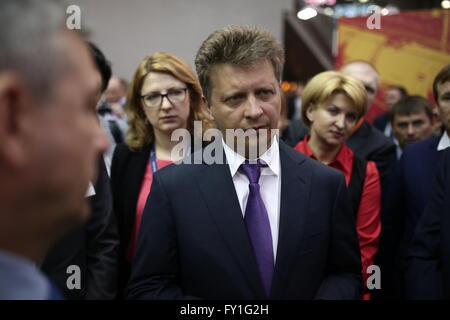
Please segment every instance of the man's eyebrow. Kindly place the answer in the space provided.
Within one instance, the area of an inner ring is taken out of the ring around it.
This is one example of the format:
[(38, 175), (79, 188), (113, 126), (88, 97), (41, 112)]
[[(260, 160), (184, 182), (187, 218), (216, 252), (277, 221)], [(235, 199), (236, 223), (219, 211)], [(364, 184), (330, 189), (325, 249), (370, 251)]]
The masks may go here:
[(242, 95), (246, 94), (244, 90), (231, 90), (228, 92), (223, 93), (222, 97), (225, 98), (226, 98), (237, 95)]

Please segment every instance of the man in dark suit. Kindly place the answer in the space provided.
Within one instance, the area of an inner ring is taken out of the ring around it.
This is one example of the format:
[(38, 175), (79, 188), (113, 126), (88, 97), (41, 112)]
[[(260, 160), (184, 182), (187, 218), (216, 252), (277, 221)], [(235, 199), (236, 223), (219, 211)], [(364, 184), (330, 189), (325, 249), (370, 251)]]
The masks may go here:
[[(117, 287), (119, 237), (113, 209), (112, 192), (105, 162), (103, 157), (98, 158), (98, 178), (92, 185), (92, 194), (87, 194), (92, 214), (87, 223), (73, 230), (67, 235), (56, 243), (46, 254), (41, 269), (50, 277), (63, 293), (66, 298), (78, 300), (83, 299), (91, 300), (110, 299), (115, 298)], [(91, 54), (95, 64), (95, 89), (91, 101), (94, 109), (100, 98), (101, 93), (105, 90), (111, 75), (111, 69), (102, 52), (93, 44), (89, 43)]]
[(405, 297), (408, 299), (450, 299), (450, 183), (450, 149), (447, 148), (443, 153), (441, 161), (436, 173), (430, 200), (427, 205), (423, 215), (419, 221), (407, 253), (407, 266), (405, 274)]
[(383, 133), (386, 137), (393, 138), (392, 127), (390, 119), (390, 113), (392, 106), (402, 99), (408, 95), (407, 91), (404, 87), (400, 86), (390, 86), (385, 93), (385, 105), (387, 112), (384, 113), (376, 117), (373, 123), (374, 127)]
[(108, 148), (108, 142), (98, 123), (95, 113), (95, 105), (88, 104), (96, 87), (93, 61), (85, 42), (76, 31), (66, 30), (66, 9), (55, 1), (1, 0), (0, 5), (0, 231), (0, 299), (30, 299), (35, 300), (61, 298), (61, 294), (36, 265), (52, 244), (72, 228), (83, 223), (88, 219), (90, 211), (85, 196), (89, 181), (94, 180), (96, 175), (96, 160)]
[(432, 185), (438, 163), (445, 149), (450, 146), (450, 140), (448, 135), (450, 131), (450, 65), (446, 65), (436, 76), (433, 85), (433, 90), (437, 104), (439, 115), (445, 130), (441, 136), (434, 136), (421, 142), (410, 144), (406, 147), (400, 159), (393, 168), (386, 190), (386, 198), (383, 206), (384, 232), (380, 240), (380, 247), (384, 248), (381, 253), (379, 262), (383, 272), (384, 279), (383, 294), (384, 298), (400, 298), (404, 296), (402, 278), (404, 271), (404, 262), (405, 248), (410, 242), (417, 225), (431, 196)]
[[(347, 194), (342, 174), (302, 155), (279, 141), (276, 134), (269, 129), (277, 129), (281, 106), (281, 92), (279, 83), (283, 60), (283, 48), (271, 34), (255, 28), (230, 26), (216, 31), (201, 45), (196, 57), (196, 69), (212, 114), (221, 134), (217, 143), (222, 160), (209, 165), (205, 163), (172, 165), (154, 173), (152, 189), (145, 208), (136, 255), (128, 288), (128, 299), (167, 299), (190, 298), (225, 299), (359, 299), (361, 294), (361, 268), (354, 216), (346, 200)], [(246, 133), (245, 140), (235, 139), (230, 133)], [(204, 150), (192, 157), (205, 155)]]

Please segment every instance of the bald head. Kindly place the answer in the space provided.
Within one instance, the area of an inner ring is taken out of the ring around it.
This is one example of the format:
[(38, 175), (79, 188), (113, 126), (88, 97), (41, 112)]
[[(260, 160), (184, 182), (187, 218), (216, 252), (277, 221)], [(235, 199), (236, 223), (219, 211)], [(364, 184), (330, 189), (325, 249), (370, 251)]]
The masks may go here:
[(375, 97), (377, 91), (379, 87), (380, 83), (379, 75), (375, 68), (370, 63), (363, 61), (353, 61), (343, 66), (340, 71), (345, 74), (353, 77), (361, 81), (365, 87), (367, 91), (368, 95), (368, 106), (371, 105)]
[(127, 86), (125, 81), (119, 77), (113, 76), (109, 81), (107, 88), (105, 92), (105, 97), (108, 103), (119, 103), (121, 99), (125, 96), (126, 96), (127, 90)]

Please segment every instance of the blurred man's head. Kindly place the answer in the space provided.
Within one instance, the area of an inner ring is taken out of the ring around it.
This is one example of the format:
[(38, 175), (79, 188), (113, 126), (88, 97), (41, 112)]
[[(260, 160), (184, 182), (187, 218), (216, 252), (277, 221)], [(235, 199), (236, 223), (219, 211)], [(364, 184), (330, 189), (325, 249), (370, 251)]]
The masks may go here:
[(88, 44), (92, 57), (93, 55), (94, 64), (96, 68), (97, 72), (100, 77), (100, 83), (97, 79), (97, 81), (100, 85), (98, 89), (99, 93), (100, 94), (104, 93), (107, 87), (112, 75), (111, 64), (106, 58), (101, 50), (92, 42), (88, 42)]
[(128, 84), (125, 80), (115, 76), (113, 76), (109, 81), (107, 88), (105, 92), (105, 98), (108, 103), (119, 103), (125, 96), (126, 98)]
[(55, 1), (11, 0), (1, 0), (0, 5), (0, 93), (0, 201), (2, 205), (0, 216), (0, 247), (32, 258), (71, 227), (86, 220), (89, 212), (85, 196), (89, 181), (95, 179), (98, 156), (106, 150), (108, 143), (98, 123), (95, 112), (96, 74), (91, 55), (85, 42), (77, 33), (65, 29), (66, 10)]
[(103, 100), (101, 100), (101, 96), (105, 91), (107, 87), (112, 74), (111, 65), (104, 55), (102, 51), (92, 42), (87, 42), (96, 68), (95, 70), (96, 94), (96, 108), (98, 113), (101, 114), (105, 112), (111, 112), (110, 108), (109, 108), (107, 103)]
[(391, 107), (400, 100), (408, 95), (407, 91), (404, 87), (400, 86), (391, 86), (386, 90), (385, 95), (385, 105), (387, 110), (389, 111), (393, 108)]
[(439, 72), (434, 81), (433, 85), (433, 89), (434, 97), (437, 103), (440, 118), (445, 128), (446, 132), (450, 135), (450, 65), (447, 65)]
[(343, 74), (351, 76), (361, 81), (366, 89), (368, 96), (368, 106), (370, 107), (375, 97), (379, 87), (380, 83), (379, 75), (377, 71), (373, 65), (367, 62), (358, 60), (356, 61), (350, 62), (343, 66), (340, 70)]
[(424, 140), (431, 136), (433, 131), (433, 112), (431, 103), (425, 98), (418, 96), (409, 96), (397, 102), (391, 109), (391, 117), (392, 129), (395, 137), (398, 141), (401, 148), (404, 148), (407, 144)]

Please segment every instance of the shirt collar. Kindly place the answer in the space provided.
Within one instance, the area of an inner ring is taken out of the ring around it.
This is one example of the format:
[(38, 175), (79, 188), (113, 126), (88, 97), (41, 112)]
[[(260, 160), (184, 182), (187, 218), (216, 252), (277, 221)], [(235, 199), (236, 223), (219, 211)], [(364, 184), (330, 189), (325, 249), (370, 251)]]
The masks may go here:
[[(342, 170), (346, 176), (352, 172), (353, 160), (353, 152), (344, 144), (343, 144), (337, 154), (333, 162), (329, 163), (328, 165), (333, 167), (342, 169)], [(298, 145), (295, 149), (316, 160), (318, 160), (309, 146), (308, 142), (310, 137), (309, 134), (305, 136), (304, 140), (300, 143)]]
[(438, 145), (437, 150), (440, 151), (441, 151), (447, 148), (448, 147), (450, 147), (450, 139), (447, 133), (447, 131), (444, 131), (444, 133), (441, 138)]
[[(279, 151), (278, 136), (275, 136), (270, 147), (264, 154), (259, 157), (262, 163), (266, 164), (272, 173), (274, 175), (278, 176), (280, 173), (280, 164)], [(222, 138), (222, 142), (225, 154), (230, 170), (232, 177), (235, 175), (242, 163), (244, 163), (246, 159), (241, 155), (237, 153), (228, 146)], [(264, 172), (261, 173), (264, 174)]]

